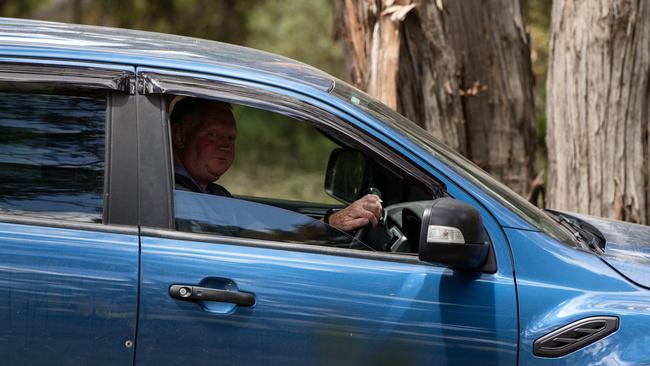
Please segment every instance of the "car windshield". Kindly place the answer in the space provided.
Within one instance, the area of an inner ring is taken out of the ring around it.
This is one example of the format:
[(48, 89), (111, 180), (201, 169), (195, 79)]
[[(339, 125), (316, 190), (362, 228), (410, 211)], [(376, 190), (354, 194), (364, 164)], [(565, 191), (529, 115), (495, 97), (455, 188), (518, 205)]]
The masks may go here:
[(332, 94), (360, 108), (364, 111), (387, 125), (430, 153), (436, 158), (451, 168), (466, 179), (482, 189), (503, 205), (510, 209), (527, 222), (538, 229), (559, 241), (575, 247), (579, 246), (574, 235), (539, 209), (533, 205), (506, 186), (499, 182), (472, 162), (434, 138), (422, 128), (365, 93), (337, 79)]

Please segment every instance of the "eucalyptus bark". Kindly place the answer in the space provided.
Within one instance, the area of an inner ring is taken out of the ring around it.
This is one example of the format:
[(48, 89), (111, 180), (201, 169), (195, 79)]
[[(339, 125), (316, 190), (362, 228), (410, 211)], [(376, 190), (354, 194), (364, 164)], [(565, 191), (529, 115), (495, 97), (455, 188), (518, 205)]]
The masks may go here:
[(521, 10), (517, 0), (482, 1), (478, 0), (449, 1), (435, 0), (345, 0), (335, 2), (338, 34), (344, 41), (352, 83), (368, 92), (424, 128), (443, 142), (466, 156), (521, 194), (527, 194), (532, 179), (535, 149), (534, 110), (532, 91), (532, 75), (527, 37), (523, 27)]
[(649, 174), (646, 162), (649, 156), (650, 98), (650, 2), (643, 0), (555, 0), (552, 13), (550, 54), (547, 87), (547, 111), (548, 121), (547, 142), (549, 153), (548, 199), (550, 207), (646, 224), (650, 222), (650, 201), (648, 195)]
[(461, 91), (465, 96), (462, 100), (468, 140), (468, 156), (477, 164), (522, 195), (529, 194), (529, 184), (534, 177), (535, 145), (535, 124), (532, 69), (527, 35), (523, 25), (523, 16), (518, 0), (485, 1), (481, 0), (448, 1), (450, 36), (459, 64), (461, 83)]
[[(414, 0), (387, 1), (383, 0), (334, 0), (338, 36), (344, 40), (348, 70), (352, 84), (376, 97), (390, 107), (398, 111), (430, 132), (451, 147), (464, 154), (466, 150), (465, 121), (463, 117), (455, 66), (456, 62), (454, 52), (446, 38), (447, 31), (443, 21), (444, 11), (429, 1), (421, 2), (417, 8)], [(408, 27), (411, 31), (403, 32), (402, 27)]]

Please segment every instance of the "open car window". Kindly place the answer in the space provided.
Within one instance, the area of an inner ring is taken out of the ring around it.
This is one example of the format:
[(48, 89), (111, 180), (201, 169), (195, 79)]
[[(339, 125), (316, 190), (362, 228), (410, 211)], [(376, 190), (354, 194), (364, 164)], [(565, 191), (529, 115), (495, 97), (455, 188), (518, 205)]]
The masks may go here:
[[(431, 189), (409, 178), (400, 167), (373, 155), (373, 147), (365, 145), (317, 120), (300, 119), (262, 109), (228, 103), (224, 106), (217, 100), (207, 103), (219, 110), (226, 108), (226, 116), (206, 110), (197, 117), (203, 125), (219, 125), (225, 129), (215, 135), (231, 135), (231, 144), (221, 138), (213, 138), (225, 155), (216, 158), (224, 161), (233, 157), (226, 153), (234, 151), (233, 163), (219, 166), (222, 172), (215, 181), (199, 183), (196, 168), (190, 174), (188, 167), (196, 160), (189, 160), (187, 151), (196, 150), (196, 157), (200, 157), (205, 150), (193, 146), (195, 140), (214, 140), (209, 133), (190, 127), (191, 133), (178, 127), (189, 120), (179, 118), (184, 104), (170, 104), (170, 139), (174, 156), (174, 175), (175, 179), (174, 202), (175, 227), (177, 231), (282, 242), (397, 253), (418, 253), (417, 243), (409, 243), (406, 232), (413, 234), (424, 211), (418, 208), (435, 198)], [(344, 208), (369, 193), (381, 193), (384, 210), (378, 226), (365, 225), (344, 232), (325, 223), (332, 213)], [(416, 214), (415, 220), (403, 220), (403, 208), (416, 208), (408, 211)], [(357, 182), (345, 195), (340, 188), (341, 182)], [(189, 135), (179, 139), (179, 130)], [(204, 122), (212, 118), (219, 122)], [(222, 122), (223, 117), (234, 122)]]
[(237, 122), (238, 136), (236, 146), (236, 158), (230, 169), (219, 179), (219, 183), (225, 187), (235, 196), (253, 197), (279, 200), (300, 201), (321, 204), (338, 204), (339, 202), (325, 192), (324, 186), (325, 174), (330, 154), (338, 145), (307, 123), (276, 113), (239, 105), (232, 105), (233, 114)]

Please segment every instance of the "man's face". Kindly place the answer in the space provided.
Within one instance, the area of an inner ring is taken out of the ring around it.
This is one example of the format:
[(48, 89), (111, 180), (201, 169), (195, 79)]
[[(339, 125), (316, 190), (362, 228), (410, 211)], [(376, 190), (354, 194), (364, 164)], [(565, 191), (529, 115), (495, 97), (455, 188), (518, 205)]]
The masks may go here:
[(232, 114), (223, 112), (208, 112), (202, 116), (200, 121), (193, 130), (185, 130), (185, 140), (179, 156), (184, 167), (198, 183), (205, 185), (216, 180), (229, 169), (234, 160), (235, 152), (235, 143), (237, 132), (235, 121)]

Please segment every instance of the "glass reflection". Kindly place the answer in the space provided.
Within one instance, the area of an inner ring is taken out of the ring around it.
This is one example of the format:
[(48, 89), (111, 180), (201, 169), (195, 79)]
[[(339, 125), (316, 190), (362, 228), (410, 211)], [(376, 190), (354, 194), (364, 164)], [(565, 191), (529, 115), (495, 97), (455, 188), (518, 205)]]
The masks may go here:
[(0, 212), (61, 219), (101, 222), (103, 195), (106, 104), (106, 96), (80, 96), (0, 92)]
[(271, 206), (233, 198), (175, 190), (174, 197), (176, 229), (183, 232), (210, 233), (228, 236), (306, 244), (342, 247), (350, 247), (354, 239), (350, 236), (318, 220), (295, 212)]

